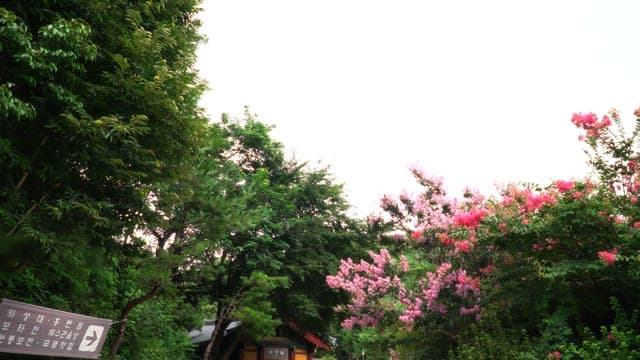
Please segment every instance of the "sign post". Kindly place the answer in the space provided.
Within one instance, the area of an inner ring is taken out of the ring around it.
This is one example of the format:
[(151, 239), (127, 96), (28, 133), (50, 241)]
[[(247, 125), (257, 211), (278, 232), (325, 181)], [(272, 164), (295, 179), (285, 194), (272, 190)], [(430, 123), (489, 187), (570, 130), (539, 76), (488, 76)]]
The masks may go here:
[(3, 299), (0, 305), (0, 352), (61, 357), (93, 359), (98, 359), (112, 321), (48, 308), (6, 299)]

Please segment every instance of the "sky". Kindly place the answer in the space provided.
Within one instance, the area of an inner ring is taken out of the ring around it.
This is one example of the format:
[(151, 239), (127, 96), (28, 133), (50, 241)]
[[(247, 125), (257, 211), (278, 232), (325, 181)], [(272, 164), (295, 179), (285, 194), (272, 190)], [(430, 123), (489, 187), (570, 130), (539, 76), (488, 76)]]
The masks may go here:
[(222, 112), (241, 119), (245, 105), (264, 123), (275, 126), (271, 136), (284, 144), (287, 155), (315, 166), (328, 166), (337, 183), (342, 183), (354, 214), (363, 216), (378, 212), (380, 196), (418, 190), (407, 168), (418, 165), (427, 173), (443, 177), (451, 196), (460, 196), (465, 185), (487, 194), (495, 193), (495, 183), (532, 182), (544, 185), (555, 179), (582, 178), (588, 174), (584, 145), (577, 140), (579, 132), (569, 121), (573, 112), (605, 113), (611, 108), (618, 108), (625, 122), (634, 123), (633, 111), (640, 105), (640, 48), (637, 40), (640, 35), (640, 2), (629, 0), (590, 1), (400, 0), (204, 0), (200, 16), (208, 42), (199, 47), (197, 67), (210, 88), (200, 102), (212, 119), (218, 120)]

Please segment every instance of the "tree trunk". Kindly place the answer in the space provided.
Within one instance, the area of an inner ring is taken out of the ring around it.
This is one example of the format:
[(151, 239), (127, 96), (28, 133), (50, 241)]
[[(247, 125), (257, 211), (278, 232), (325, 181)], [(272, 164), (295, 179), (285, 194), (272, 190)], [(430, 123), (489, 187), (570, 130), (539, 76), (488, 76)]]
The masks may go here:
[(119, 321), (119, 327), (117, 336), (114, 342), (111, 347), (109, 354), (109, 359), (114, 360), (124, 338), (125, 331), (127, 326), (127, 322), (128, 316), (131, 310), (137, 306), (152, 298), (156, 295), (162, 285), (156, 284), (150, 291), (143, 295), (137, 298), (130, 300), (122, 310), (121, 315)]
[[(33, 163), (35, 159), (38, 155), (40, 151), (40, 150), (46, 143), (48, 139), (48, 136), (45, 136), (37, 148), (36, 148), (31, 160), (30, 163)], [(29, 171), (25, 171), (23, 175), (16, 186), (15, 185), (15, 190), (16, 192), (20, 191), (21, 188), (29, 175)], [(20, 194), (18, 192), (18, 198)]]
[(217, 319), (215, 327), (210, 339), (205, 350), (203, 360), (211, 360), (217, 351), (224, 336), (224, 331), (231, 321), (225, 317)]
[(215, 359), (219, 350), (219, 348), (224, 336), (224, 332), (229, 324), (230, 324), (233, 316), (239, 305), (242, 294), (244, 289), (240, 287), (225, 307), (221, 306), (218, 302), (216, 324), (208, 343), (204, 353), (203, 360), (208, 360)]

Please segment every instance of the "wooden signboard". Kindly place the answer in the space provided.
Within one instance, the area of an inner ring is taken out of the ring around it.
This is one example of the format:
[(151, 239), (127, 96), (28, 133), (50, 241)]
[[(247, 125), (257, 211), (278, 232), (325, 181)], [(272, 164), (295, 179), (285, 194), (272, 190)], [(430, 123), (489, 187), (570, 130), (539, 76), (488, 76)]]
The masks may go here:
[(86, 316), (24, 303), (7, 299), (3, 299), (0, 305), (0, 352), (61, 357), (93, 359), (99, 358), (105, 340), (112, 322), (111, 320)]
[(264, 353), (264, 359), (267, 360), (287, 360), (289, 357), (289, 353), (288, 348), (284, 347), (266, 347), (263, 349)]

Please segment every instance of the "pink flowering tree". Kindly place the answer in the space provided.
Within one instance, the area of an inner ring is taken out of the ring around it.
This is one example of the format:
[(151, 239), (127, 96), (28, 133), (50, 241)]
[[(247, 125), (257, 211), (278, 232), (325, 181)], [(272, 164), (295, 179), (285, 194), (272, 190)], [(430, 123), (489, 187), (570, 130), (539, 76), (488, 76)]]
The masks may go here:
[[(405, 266), (394, 261), (386, 249), (382, 249), (377, 253), (370, 251), (371, 263), (364, 260), (355, 263), (352, 259), (341, 260), (340, 268), (337, 274), (333, 276), (327, 276), (326, 282), (331, 288), (343, 290), (351, 295), (351, 303), (347, 304), (345, 308), (349, 315), (341, 324), (345, 329), (351, 329), (355, 326), (366, 327), (372, 327), (377, 326), (385, 322), (385, 318), (397, 311), (394, 301), (398, 296), (403, 286), (398, 274), (404, 270)], [(336, 310), (342, 310), (341, 306)]]
[[(416, 352), (416, 348), (429, 348), (431, 358), (444, 357), (451, 350), (463, 355), (477, 325), (490, 319), (518, 336), (524, 332), (535, 341), (520, 351), (536, 358), (562, 356), (562, 349), (569, 355), (568, 343), (579, 343), (584, 336), (584, 328), (596, 330), (603, 326), (612, 326), (615, 318), (610, 306), (611, 299), (617, 299), (621, 312), (632, 313), (640, 302), (640, 268), (638, 260), (640, 252), (640, 178), (636, 164), (640, 159), (637, 139), (640, 127), (626, 135), (617, 111), (601, 117), (594, 114), (573, 114), (572, 123), (583, 131), (580, 138), (586, 145), (595, 180), (561, 179), (545, 187), (512, 184), (502, 188), (499, 197), (486, 198), (469, 189), (458, 199), (448, 197), (441, 179), (428, 176), (417, 168), (410, 169), (423, 190), (419, 195), (384, 196), (381, 204), (385, 214), (370, 220), (371, 228), (380, 232), (380, 251), (370, 253), (371, 261), (343, 261), (337, 273), (326, 278), (329, 286), (350, 295), (351, 302), (337, 309), (344, 313), (343, 327), (353, 332), (374, 328), (393, 335), (385, 340), (393, 354)], [(413, 348), (402, 342), (417, 333), (421, 343)], [(504, 349), (518, 348), (511, 337)]]
[(329, 287), (347, 292), (353, 301), (337, 309), (346, 313), (343, 327), (356, 330), (371, 327), (384, 328), (387, 335), (398, 337), (398, 333), (408, 333), (427, 324), (434, 327), (433, 332), (448, 342), (455, 340), (457, 332), (479, 317), (481, 310), (481, 276), (490, 273), (491, 267), (488, 262), (480, 268), (469, 269), (462, 266), (471, 253), (478, 239), (477, 232), (481, 222), (492, 210), (485, 206), (485, 199), (476, 192), (467, 191), (461, 201), (448, 197), (441, 179), (427, 176), (419, 169), (411, 168), (415, 178), (423, 187), (423, 192), (414, 196), (404, 193), (397, 197), (385, 196), (382, 200), (382, 208), (385, 212), (384, 216), (370, 218), (371, 229), (379, 231), (382, 249), (377, 253), (370, 253), (372, 262), (363, 261), (356, 263), (349, 259), (343, 260), (337, 274), (326, 277)]

